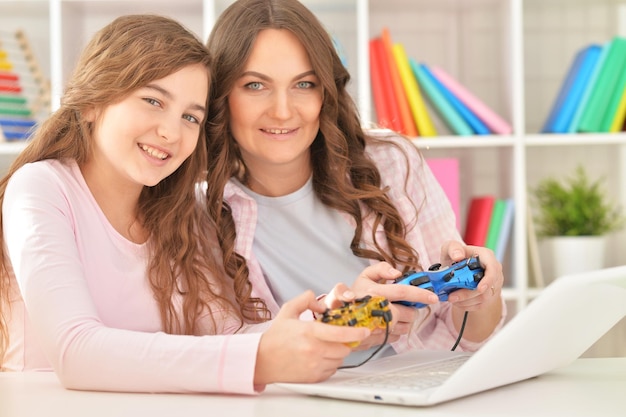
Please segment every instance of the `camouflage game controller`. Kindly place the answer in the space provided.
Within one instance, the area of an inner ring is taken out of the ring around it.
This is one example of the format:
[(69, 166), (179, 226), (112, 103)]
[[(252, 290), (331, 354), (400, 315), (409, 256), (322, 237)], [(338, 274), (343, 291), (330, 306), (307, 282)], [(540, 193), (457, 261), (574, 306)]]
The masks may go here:
[[(317, 320), (324, 323), (342, 326), (361, 327), (366, 327), (372, 330), (379, 328), (386, 329), (392, 319), (392, 314), (389, 306), (389, 302), (386, 298), (378, 296), (364, 296), (366, 297), (356, 299), (352, 302), (345, 302), (343, 306), (333, 309), (327, 309)], [(359, 342), (353, 342), (348, 344), (351, 348), (358, 346)]]
[[(440, 301), (447, 301), (450, 293), (460, 289), (469, 289), (474, 290), (484, 275), (484, 270), (481, 266), (478, 256), (474, 256), (454, 263), (449, 267), (440, 270), (442, 264), (435, 264), (430, 267), (428, 271), (419, 272), (413, 271), (408, 271), (393, 282), (399, 284), (416, 286), (436, 293)], [(419, 302), (398, 301), (397, 303), (414, 307), (419, 308), (425, 307), (427, 305)]]

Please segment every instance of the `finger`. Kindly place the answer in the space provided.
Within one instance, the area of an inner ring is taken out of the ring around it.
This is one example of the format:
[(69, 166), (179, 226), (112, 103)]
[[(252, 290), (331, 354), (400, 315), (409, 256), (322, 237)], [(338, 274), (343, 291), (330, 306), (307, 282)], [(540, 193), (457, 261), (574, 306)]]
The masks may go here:
[(385, 262), (380, 262), (364, 269), (359, 276), (359, 278), (365, 278), (375, 282), (390, 280), (398, 278), (402, 273), (398, 270), (392, 267), (389, 263)]
[(327, 308), (336, 308), (340, 307), (344, 303), (353, 301), (356, 297), (349, 287), (342, 283), (338, 283), (324, 299), (324, 303)]
[(446, 242), (442, 245), (441, 252), (441, 264), (448, 265), (461, 260), (472, 255), (472, 253), (467, 251), (468, 247), (461, 242), (451, 240)]
[(311, 323), (313, 332), (313, 336), (320, 340), (330, 342), (343, 343), (360, 342), (370, 336), (371, 330), (366, 327), (356, 327), (342, 326), (317, 322)]
[(417, 302), (427, 304), (437, 303), (439, 300), (436, 294), (429, 290), (421, 288), (415, 286), (398, 284), (394, 285), (385, 285), (379, 284), (371, 290), (375, 291), (375, 295), (382, 296), (393, 302), (394, 301), (400, 301)]
[(324, 308), (323, 304), (320, 308), (320, 304), (315, 297), (313, 291), (307, 290), (293, 299), (286, 302), (281, 308), (276, 317), (277, 318), (297, 318), (305, 311), (310, 309), (311, 311), (322, 312)]

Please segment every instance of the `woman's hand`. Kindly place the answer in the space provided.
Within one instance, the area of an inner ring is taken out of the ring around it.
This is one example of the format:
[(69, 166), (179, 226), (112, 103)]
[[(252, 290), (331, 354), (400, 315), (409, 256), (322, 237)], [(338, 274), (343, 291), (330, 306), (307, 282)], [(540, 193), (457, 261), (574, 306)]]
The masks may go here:
[(475, 290), (463, 289), (455, 291), (449, 295), (448, 302), (453, 303), (452, 318), (456, 328), (460, 329), (465, 312), (469, 312), (467, 323), (463, 336), (464, 339), (475, 342), (481, 342), (491, 335), (502, 318), (502, 302), (501, 293), (504, 282), (502, 266), (495, 256), (492, 250), (484, 247), (468, 246), (456, 241), (448, 241), (442, 247), (442, 253), (441, 257), (442, 263), (449, 264), (477, 255), (485, 272), (484, 276)]
[(342, 365), (344, 359), (352, 350), (347, 344), (351, 342), (360, 342), (366, 339), (370, 334), (370, 330), (364, 327), (347, 327), (321, 323), (316, 321), (305, 321), (299, 320), (299, 316), (307, 310), (321, 314), (326, 308), (323, 302), (317, 301), (312, 291), (308, 291), (284, 304), (271, 326), (261, 337), (257, 357), (254, 382), (258, 385), (262, 385), (277, 382), (317, 382), (325, 380), (335, 373), (338, 367)]
[(475, 311), (487, 307), (496, 302), (500, 303), (500, 296), (504, 281), (502, 266), (495, 256), (492, 250), (484, 247), (472, 246), (468, 246), (456, 241), (450, 241), (445, 243), (442, 248), (441, 263), (444, 265), (449, 265), (455, 262), (477, 255), (485, 272), (485, 274), (475, 290), (464, 289), (458, 290), (450, 294), (448, 298), (449, 302), (453, 303), (455, 307), (468, 311)]
[[(401, 276), (401, 272), (385, 262), (381, 262), (364, 269), (355, 281), (350, 289), (344, 285), (337, 285), (325, 299), (326, 304), (330, 307), (337, 307), (337, 300), (344, 301), (351, 301), (347, 298), (360, 298), (368, 295), (384, 297), (390, 301), (408, 301), (429, 304), (438, 302), (438, 298), (430, 291), (405, 285), (386, 285)], [(417, 316), (417, 310), (412, 307), (391, 303), (390, 308), (392, 315), (387, 342), (397, 341), (402, 335), (406, 334), (411, 330), (413, 323)], [(384, 342), (386, 330), (378, 328), (373, 330), (371, 336), (362, 342), (356, 349), (358, 350), (367, 349), (373, 346), (379, 345)]]

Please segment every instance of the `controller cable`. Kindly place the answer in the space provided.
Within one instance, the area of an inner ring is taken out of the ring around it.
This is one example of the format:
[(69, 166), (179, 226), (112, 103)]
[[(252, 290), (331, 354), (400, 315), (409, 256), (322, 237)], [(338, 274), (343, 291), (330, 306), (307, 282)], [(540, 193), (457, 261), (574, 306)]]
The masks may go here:
[(357, 364), (338, 367), (338, 369), (347, 369), (356, 368), (361, 366), (371, 360), (374, 356), (380, 352), (383, 347), (387, 344), (387, 342), (390, 332), (390, 325), (388, 320), (385, 320), (385, 337), (383, 341), (373, 353), (368, 357), (361, 362)]
[(461, 327), (459, 333), (459, 334), (455, 343), (451, 350), (451, 351), (455, 351), (462, 338), (462, 336), (464, 332), (464, 328), (465, 328), (468, 316), (468, 311), (465, 311)]
[[(373, 353), (368, 357), (358, 364), (341, 366), (337, 369), (350, 369), (359, 367), (371, 360), (374, 356), (380, 352), (382, 348), (386, 345), (390, 332), (390, 328), (389, 321), (385, 320), (385, 337), (383, 341)], [(462, 338), (466, 324), (468, 316), (468, 311), (465, 311), (464, 314), (459, 334), (454, 344), (450, 351), (455, 351), (459, 344)]]

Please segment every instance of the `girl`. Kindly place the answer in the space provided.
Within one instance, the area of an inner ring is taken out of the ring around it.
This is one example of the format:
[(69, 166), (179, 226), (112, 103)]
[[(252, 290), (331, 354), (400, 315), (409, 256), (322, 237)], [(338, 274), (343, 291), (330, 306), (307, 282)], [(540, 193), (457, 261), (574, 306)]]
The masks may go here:
[(266, 308), (262, 300), (252, 297), (247, 277), (225, 278), (212, 220), (196, 199), (197, 183), (208, 166), (204, 130), (210, 81), (209, 53), (199, 40), (179, 24), (162, 16), (138, 15), (120, 17), (99, 31), (87, 46), (68, 85), (60, 108), (45, 121), (0, 184), (2, 243), (7, 252), (0, 253), (2, 321), (0, 325), (4, 350), (3, 370), (54, 370), (66, 388), (93, 390), (255, 393), (268, 383), (280, 381), (318, 381), (331, 375), (350, 351), (345, 342), (361, 340), (369, 335), (368, 329), (348, 329), (297, 319), (307, 309), (320, 312), (324, 307), (308, 291), (286, 305), (274, 322), (263, 324)]

